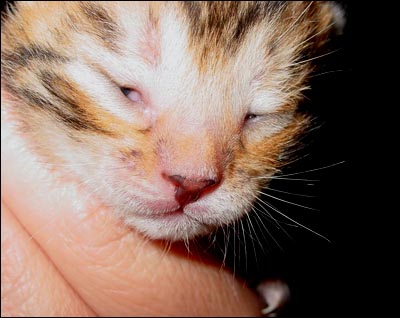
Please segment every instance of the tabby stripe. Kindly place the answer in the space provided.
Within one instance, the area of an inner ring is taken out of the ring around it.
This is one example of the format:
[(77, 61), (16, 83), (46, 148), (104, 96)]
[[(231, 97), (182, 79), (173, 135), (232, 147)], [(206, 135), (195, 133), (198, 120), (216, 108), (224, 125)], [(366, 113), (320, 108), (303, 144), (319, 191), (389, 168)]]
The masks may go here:
[(264, 19), (269, 14), (273, 12), (280, 11), (286, 6), (285, 2), (269, 2), (260, 1), (249, 4), (247, 1), (237, 1), (217, 2), (211, 1), (207, 2), (185, 1), (181, 4), (189, 22), (189, 27), (192, 39), (192, 43), (198, 48), (198, 43), (203, 43), (201, 55), (205, 57), (212, 51), (217, 51), (234, 54), (241, 45), (245, 37), (257, 23)]
[(15, 66), (26, 67), (32, 60), (36, 60), (43, 61), (49, 63), (55, 62), (60, 63), (66, 62), (67, 58), (62, 56), (57, 53), (37, 44), (30, 44), (32, 45), (18, 47), (11, 52), (6, 52), (2, 54), (2, 60)]
[[(54, 111), (61, 120), (69, 127), (78, 130), (87, 130), (98, 133), (110, 135), (111, 133), (96, 124), (96, 119), (81, 106), (83, 104), (87, 104), (91, 103), (88, 97), (87, 97), (78, 91), (68, 81), (49, 71), (43, 71), (38, 75), (42, 84), (51, 95), (52, 99), (50, 106), (50, 110)], [(61, 105), (61, 108), (56, 105)]]
[(116, 41), (119, 34), (119, 29), (117, 24), (104, 8), (99, 7), (95, 4), (85, 2), (81, 2), (80, 7), (84, 16), (93, 28), (90, 28), (86, 31), (100, 39), (107, 48), (114, 50), (117, 48)]
[[(77, 130), (82, 130), (111, 135), (111, 133), (100, 126), (96, 124), (95, 118), (79, 105), (90, 102), (88, 98), (78, 91), (68, 82), (50, 71), (40, 71), (39, 65), (31, 65), (35, 62), (43, 62), (44, 65), (50, 65), (54, 63), (60, 64), (69, 61), (66, 57), (62, 56), (56, 52), (37, 44), (30, 44), (26, 46), (20, 46), (12, 51), (2, 52), (2, 77), (7, 88), (13, 93), (24, 100), (26, 104), (54, 114), (62, 122), (70, 128)], [(29, 66), (34, 71), (40, 82), (49, 93), (52, 98), (43, 95), (34, 88), (26, 86), (17, 87), (20, 85), (14, 82), (19, 73)]]
[(28, 67), (31, 63), (35, 61), (42, 62), (48, 64), (59, 64), (63, 63), (68, 62), (67, 58), (59, 54), (40, 45), (36, 44), (30, 44), (26, 46), (20, 46), (12, 51), (2, 51), (1, 58), (1, 70), (2, 78), (12, 78), (19, 69)]
[(36, 108), (47, 113), (55, 115), (58, 120), (66, 125), (66, 126), (75, 130), (82, 131), (82, 130), (95, 132), (98, 133), (109, 134), (109, 132), (104, 130), (96, 125), (92, 122), (85, 119), (82, 113), (78, 115), (76, 113), (65, 111), (67, 110), (59, 107), (66, 106), (58, 101), (55, 101), (44, 96), (36, 91), (29, 88), (21, 87), (17, 85), (13, 85), (9, 83), (5, 83), (6, 88), (14, 95), (21, 99), (28, 105)]

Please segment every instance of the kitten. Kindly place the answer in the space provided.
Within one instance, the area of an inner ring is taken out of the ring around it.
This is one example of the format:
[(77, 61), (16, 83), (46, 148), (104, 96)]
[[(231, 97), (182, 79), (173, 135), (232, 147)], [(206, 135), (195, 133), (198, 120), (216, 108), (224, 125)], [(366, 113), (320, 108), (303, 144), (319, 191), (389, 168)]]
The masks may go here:
[(23, 135), (32, 150), (39, 158), (62, 168), (61, 174), (73, 174), (129, 225), (152, 239), (186, 240), (212, 232), (219, 226), (233, 223), (250, 211), (259, 191), (287, 162), (287, 151), (307, 127), (309, 118), (297, 109), (307, 85), (307, 79), (313, 68), (312, 62), (322, 51), (332, 32), (343, 27), (343, 17), (339, 8), (331, 2), (246, 2), (19, 2), (3, 21), (1, 36), (2, 85), (4, 121), (11, 121), (17, 127), (13, 133)]

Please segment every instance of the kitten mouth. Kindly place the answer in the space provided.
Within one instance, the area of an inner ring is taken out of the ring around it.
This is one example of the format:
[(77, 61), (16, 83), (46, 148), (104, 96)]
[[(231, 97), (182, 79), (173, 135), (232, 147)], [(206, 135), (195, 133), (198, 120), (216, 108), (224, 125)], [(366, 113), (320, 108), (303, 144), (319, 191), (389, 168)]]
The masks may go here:
[(185, 214), (182, 207), (180, 207), (174, 210), (161, 213), (158, 213), (151, 216), (152, 218), (156, 218), (158, 219), (162, 218), (177, 217), (185, 215)]

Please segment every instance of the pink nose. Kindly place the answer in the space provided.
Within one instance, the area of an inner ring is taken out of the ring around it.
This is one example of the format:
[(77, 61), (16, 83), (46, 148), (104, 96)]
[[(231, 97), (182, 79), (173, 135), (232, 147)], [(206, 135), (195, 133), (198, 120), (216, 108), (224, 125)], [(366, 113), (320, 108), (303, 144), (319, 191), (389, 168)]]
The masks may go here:
[(177, 175), (173, 175), (171, 176), (167, 176), (167, 178), (170, 182), (176, 186), (175, 198), (182, 208), (183, 207), (188, 204), (194, 202), (198, 200), (201, 194), (203, 194), (206, 190), (209, 191), (219, 182), (215, 179), (191, 179)]

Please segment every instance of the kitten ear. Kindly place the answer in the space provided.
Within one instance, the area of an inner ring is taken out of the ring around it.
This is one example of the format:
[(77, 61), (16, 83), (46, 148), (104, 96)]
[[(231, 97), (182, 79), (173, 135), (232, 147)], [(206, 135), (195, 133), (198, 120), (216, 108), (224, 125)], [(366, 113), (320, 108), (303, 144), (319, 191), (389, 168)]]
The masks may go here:
[(316, 16), (310, 18), (316, 20), (318, 24), (316, 32), (315, 47), (317, 50), (324, 47), (328, 39), (343, 35), (346, 23), (346, 11), (344, 5), (336, 1), (318, 1), (314, 3), (317, 9), (316, 12)]
[(333, 30), (336, 35), (342, 35), (346, 24), (346, 15), (344, 7), (340, 3), (333, 1), (329, 1), (328, 4), (330, 7), (333, 23)]

